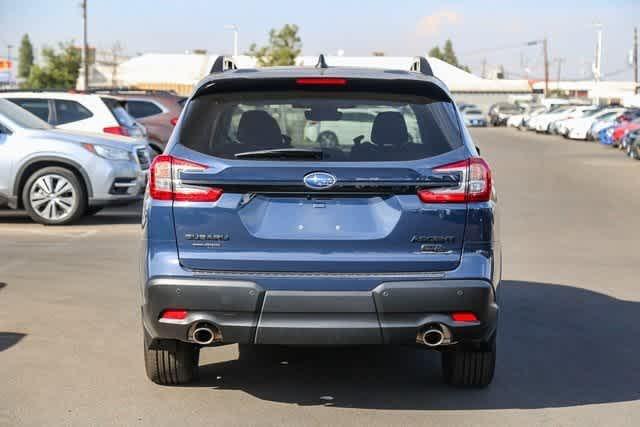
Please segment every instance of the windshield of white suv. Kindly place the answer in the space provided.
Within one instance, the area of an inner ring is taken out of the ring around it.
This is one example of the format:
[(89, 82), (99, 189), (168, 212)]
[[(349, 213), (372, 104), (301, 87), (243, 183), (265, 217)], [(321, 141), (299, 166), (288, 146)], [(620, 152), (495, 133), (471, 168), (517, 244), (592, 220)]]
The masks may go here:
[(18, 126), (22, 128), (38, 130), (52, 129), (51, 125), (24, 109), (11, 102), (4, 99), (0, 99), (0, 114)]
[(195, 150), (218, 157), (230, 159), (307, 159), (331, 161), (382, 161), (415, 160), (446, 153), (462, 145), (461, 133), (453, 104), (415, 96), (397, 96), (386, 94), (326, 94), (322, 96), (315, 94), (284, 93), (280, 95), (263, 93), (246, 94), (206, 95), (194, 99), (189, 103), (180, 131), (180, 143)]

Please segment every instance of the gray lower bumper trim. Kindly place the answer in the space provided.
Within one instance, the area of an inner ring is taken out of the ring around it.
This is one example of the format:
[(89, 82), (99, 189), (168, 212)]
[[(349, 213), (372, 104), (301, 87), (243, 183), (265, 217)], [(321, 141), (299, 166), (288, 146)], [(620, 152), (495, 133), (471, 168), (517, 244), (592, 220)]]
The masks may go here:
[[(158, 278), (149, 282), (145, 290), (145, 303), (142, 308), (145, 327), (151, 337), (186, 340), (189, 327), (197, 322), (210, 322), (221, 330), (224, 343), (248, 343), (296, 345), (401, 344), (415, 343), (417, 333), (429, 323), (443, 323), (452, 330), (455, 342), (486, 340), (496, 328), (498, 309), (491, 284), (482, 280), (431, 280), (386, 282), (367, 292), (337, 291), (324, 292), (314, 291), (268, 291), (251, 281)], [(168, 308), (185, 308), (190, 313), (186, 320), (179, 321), (159, 321), (161, 311)], [(453, 322), (448, 313), (457, 311), (472, 311), (479, 317), (479, 322), (465, 324)]]

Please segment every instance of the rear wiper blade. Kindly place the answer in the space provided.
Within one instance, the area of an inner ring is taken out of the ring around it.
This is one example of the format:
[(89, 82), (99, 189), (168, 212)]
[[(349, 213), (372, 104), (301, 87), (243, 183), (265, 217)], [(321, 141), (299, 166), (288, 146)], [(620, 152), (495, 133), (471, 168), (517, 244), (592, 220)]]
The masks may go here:
[(253, 151), (243, 152), (235, 154), (235, 158), (285, 158), (289, 159), (293, 158), (304, 159), (314, 159), (321, 160), (323, 157), (323, 150), (318, 149), (283, 148), (285, 149), (274, 149)]

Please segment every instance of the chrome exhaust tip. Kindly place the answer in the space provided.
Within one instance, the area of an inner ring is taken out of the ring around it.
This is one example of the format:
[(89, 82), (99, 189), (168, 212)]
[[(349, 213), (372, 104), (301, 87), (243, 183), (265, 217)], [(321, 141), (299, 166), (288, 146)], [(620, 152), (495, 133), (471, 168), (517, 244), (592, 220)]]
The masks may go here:
[(210, 344), (216, 340), (219, 335), (217, 328), (211, 326), (207, 324), (198, 324), (192, 331), (191, 336), (191, 340), (196, 343), (200, 345), (206, 345)]
[(430, 347), (436, 347), (442, 345), (444, 341), (445, 337), (441, 329), (433, 327), (431, 327), (423, 333), (422, 338), (424, 344)]

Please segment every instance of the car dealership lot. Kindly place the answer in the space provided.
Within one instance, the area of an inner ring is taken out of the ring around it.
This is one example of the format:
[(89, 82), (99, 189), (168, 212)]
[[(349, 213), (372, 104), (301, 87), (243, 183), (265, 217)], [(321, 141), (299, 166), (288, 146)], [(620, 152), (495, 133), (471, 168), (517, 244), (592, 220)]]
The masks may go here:
[(632, 425), (640, 418), (639, 324), (636, 318), (640, 312), (639, 263), (640, 162), (630, 162), (614, 150), (591, 143), (569, 141), (514, 130), (489, 128), (472, 131), (476, 142), (492, 166), (501, 198), (504, 256), (499, 360), (495, 381), (487, 390), (458, 390), (442, 385), (437, 354), (411, 348), (289, 350), (257, 365), (238, 361), (235, 345), (202, 351), (200, 382), (188, 387), (160, 387), (147, 381), (143, 369), (137, 274), (139, 219), (136, 207), (111, 209), (67, 227), (48, 228), (32, 223), (24, 213), (0, 210), (0, 294), (0, 425), (166, 425), (170, 424), (281, 425), (325, 424), (340, 425), (383, 424), (495, 425), (499, 424)]

